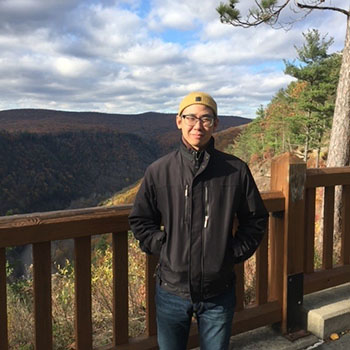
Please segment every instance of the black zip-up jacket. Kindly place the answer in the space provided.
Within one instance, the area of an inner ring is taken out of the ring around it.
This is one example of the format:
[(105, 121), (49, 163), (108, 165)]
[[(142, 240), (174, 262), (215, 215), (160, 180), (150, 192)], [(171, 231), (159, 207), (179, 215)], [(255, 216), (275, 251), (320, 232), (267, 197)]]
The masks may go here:
[[(221, 294), (233, 286), (235, 280), (233, 266), (249, 258), (254, 253), (262, 239), (266, 226), (268, 215), (247, 164), (236, 157), (219, 151), (214, 148), (214, 139), (212, 138), (206, 150), (201, 154), (199, 168), (197, 152), (188, 150), (183, 143), (179, 149), (157, 160), (148, 167), (129, 218), (131, 228), (143, 251), (147, 253), (160, 255), (157, 273), (158, 281), (164, 289), (183, 297), (190, 298), (195, 302)], [(233, 236), (233, 225), (237, 218), (239, 223), (238, 228)]]

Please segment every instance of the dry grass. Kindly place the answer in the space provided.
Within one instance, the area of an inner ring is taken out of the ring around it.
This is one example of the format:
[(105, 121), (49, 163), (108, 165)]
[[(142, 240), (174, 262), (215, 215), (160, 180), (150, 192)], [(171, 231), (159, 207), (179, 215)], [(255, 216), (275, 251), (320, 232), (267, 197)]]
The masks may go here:
[(102, 203), (102, 205), (110, 206), (114, 205), (118, 205), (131, 204), (134, 202), (137, 192), (138, 191), (141, 184), (142, 179), (139, 180), (139, 181), (129, 187), (124, 189), (121, 191), (117, 193), (109, 199)]

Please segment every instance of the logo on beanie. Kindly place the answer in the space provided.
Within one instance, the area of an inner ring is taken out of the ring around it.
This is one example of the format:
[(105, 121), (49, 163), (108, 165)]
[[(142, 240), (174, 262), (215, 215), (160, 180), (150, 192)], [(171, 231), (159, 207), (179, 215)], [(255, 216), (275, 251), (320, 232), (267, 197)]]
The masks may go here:
[(197, 96), (195, 99), (195, 101), (201, 101), (202, 100), (201, 96)]

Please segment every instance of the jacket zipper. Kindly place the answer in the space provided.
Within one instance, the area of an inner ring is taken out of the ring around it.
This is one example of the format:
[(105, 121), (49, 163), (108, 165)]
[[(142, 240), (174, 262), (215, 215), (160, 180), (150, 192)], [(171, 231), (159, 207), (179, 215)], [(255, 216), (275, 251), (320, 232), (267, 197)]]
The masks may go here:
[(186, 225), (188, 223), (188, 219), (189, 215), (188, 216), (188, 211), (189, 207), (188, 209), (189, 193), (189, 185), (186, 185), (185, 188), (185, 221)]
[(202, 232), (202, 248), (201, 267), (202, 271), (201, 276), (202, 274), (201, 281), (201, 292), (202, 298), (204, 293), (203, 289), (204, 279), (204, 255), (206, 243), (206, 228), (208, 227), (209, 215), (209, 198), (208, 187), (209, 186), (205, 185), (204, 190), (204, 212), (205, 216), (204, 217), (204, 228)]
[(209, 186), (205, 185), (205, 194), (204, 192), (205, 198), (205, 211), (204, 224), (204, 228), (207, 228), (209, 219), (209, 200), (208, 187)]
[(185, 226), (188, 231), (190, 244), (189, 255), (189, 266), (188, 270), (190, 294), (192, 295), (191, 279), (192, 269), (191, 259), (192, 260), (191, 254), (192, 240), (191, 223), (191, 219), (189, 203), (190, 198), (189, 197), (190, 193), (189, 192), (189, 186), (188, 183), (185, 187), (185, 219), (184, 217)]

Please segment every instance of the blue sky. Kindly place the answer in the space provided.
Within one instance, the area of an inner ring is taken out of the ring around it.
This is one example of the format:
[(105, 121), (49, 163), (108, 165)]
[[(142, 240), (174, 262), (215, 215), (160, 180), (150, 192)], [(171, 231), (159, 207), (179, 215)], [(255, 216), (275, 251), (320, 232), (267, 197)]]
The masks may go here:
[[(220, 2), (215, 0), (151, 0), (147, 1), (133, 0), (0, 0), (0, 110), (18, 108), (44, 108), (77, 111), (95, 111), (111, 113), (140, 113), (150, 111), (175, 113), (182, 97), (192, 90), (203, 90), (213, 95), (219, 106), (219, 114), (236, 115), (253, 118), (258, 107), (267, 104), (279, 89), (287, 86), (292, 79), (283, 73), (283, 59), (294, 60), (296, 52), (293, 45), (300, 46), (303, 42), (302, 32), (316, 27), (322, 35), (328, 34), (336, 40), (330, 51), (337, 51), (343, 48), (345, 35), (346, 19), (344, 15), (326, 11), (317, 11), (305, 19), (296, 23), (290, 30), (276, 30), (264, 25), (254, 29), (243, 29), (221, 24), (216, 9)], [(324, 4), (348, 8), (350, 0), (326, 0)], [(240, 8), (244, 11), (253, 1), (241, 1)], [(285, 16), (294, 16), (289, 9)]]

